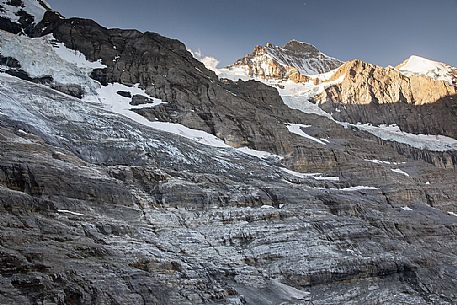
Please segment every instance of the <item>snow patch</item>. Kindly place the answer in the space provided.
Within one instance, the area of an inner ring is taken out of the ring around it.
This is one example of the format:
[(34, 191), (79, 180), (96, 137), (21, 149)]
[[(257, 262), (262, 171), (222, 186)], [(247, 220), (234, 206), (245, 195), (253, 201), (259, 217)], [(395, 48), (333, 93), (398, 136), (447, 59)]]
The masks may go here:
[(410, 176), (409, 174), (405, 172), (400, 169), (396, 168), (398, 169), (391, 169), (391, 171), (396, 173), (401, 174), (407, 177), (411, 177)]
[(118, 83), (112, 83), (105, 86), (100, 86), (97, 90), (97, 95), (84, 98), (88, 101), (98, 101), (102, 103), (107, 110), (119, 114), (135, 121), (138, 123), (155, 129), (164, 131), (179, 135), (197, 142), (203, 144), (216, 147), (222, 147), (227, 148), (229, 146), (215, 136), (200, 130), (191, 129), (180, 124), (176, 124), (165, 122), (152, 122), (143, 116), (130, 110), (134, 107), (129, 104), (132, 98), (120, 96), (116, 91), (127, 91), (134, 95), (138, 94), (149, 97), (155, 101), (155, 104), (159, 104), (163, 102), (158, 99), (150, 97), (140, 88), (138, 84), (133, 87), (129, 87)]
[(252, 156), (264, 159), (272, 158), (276, 159), (281, 160), (284, 158), (281, 156), (276, 155), (269, 152), (264, 151), (256, 150), (246, 147), (239, 147), (241, 148), (237, 148), (236, 150), (242, 153)]
[(413, 134), (404, 132), (396, 125), (384, 125), (374, 126), (370, 124), (347, 124), (361, 130), (366, 131), (386, 141), (392, 141), (405, 144), (420, 149), (424, 149), (432, 151), (442, 151), (457, 150), (457, 140), (452, 138), (440, 135)]
[[(101, 63), (101, 59), (98, 59), (96, 62), (92, 62), (87, 59), (86, 56), (77, 50), (72, 50), (68, 48), (62, 43), (53, 43), (55, 52), (59, 57), (65, 61), (75, 65), (82, 69), (86, 69), (91, 71), (95, 69), (102, 69), (108, 67)], [(51, 35), (47, 36), (48, 40), (53, 39), (52, 33)]]
[(289, 131), (290, 132), (301, 136), (305, 138), (318, 143), (325, 146), (326, 145), (328, 145), (326, 143), (316, 138), (305, 133), (302, 129), (303, 128), (307, 128), (311, 127), (311, 125), (297, 124), (287, 124), (287, 128)]
[(368, 159), (364, 159), (364, 161), (365, 161), (377, 164), (390, 165), (399, 165), (400, 163), (388, 161), (384, 161), (375, 159), (370, 160)]
[(401, 207), (402, 210), (407, 211), (412, 211), (414, 210), (408, 207), (409, 206), (407, 206)]
[(377, 190), (379, 189), (375, 187), (365, 186), (352, 186), (354, 187), (340, 188), (318, 188), (316, 189), (323, 190), (339, 191), (348, 192), (358, 191), (369, 190)]
[(355, 187), (342, 188), (337, 190), (344, 191), (348, 191), (348, 192), (352, 191), (369, 190), (377, 190), (379, 189), (375, 187), (363, 186), (353, 186)]
[(274, 209), (274, 207), (270, 205), (263, 205), (262, 204), (261, 209)]
[(297, 172), (284, 168), (281, 167), (280, 169), (286, 173), (299, 178), (312, 178), (319, 181), (330, 181), (337, 182), (341, 179), (339, 177), (323, 176), (322, 177), (322, 173), (305, 173)]
[(84, 214), (79, 213), (67, 210), (61, 209), (63, 210), (58, 209), (60, 210), (56, 210), (60, 213), (62, 213), (69, 214), (75, 216), (84, 216)]

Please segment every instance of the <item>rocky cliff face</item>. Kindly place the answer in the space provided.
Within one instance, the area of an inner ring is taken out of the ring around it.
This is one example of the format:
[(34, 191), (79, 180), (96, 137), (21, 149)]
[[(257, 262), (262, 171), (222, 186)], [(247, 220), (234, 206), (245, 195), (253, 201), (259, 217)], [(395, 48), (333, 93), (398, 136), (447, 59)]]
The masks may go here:
[(325, 73), (337, 68), (343, 63), (340, 60), (327, 56), (312, 45), (293, 40), (281, 47), (275, 46), (269, 43), (264, 46), (257, 46), (252, 53), (237, 61), (232, 65), (228, 67), (229, 69), (238, 68), (245, 70), (250, 77), (257, 77), (263, 79), (268, 79), (285, 80), (289, 79), (298, 82), (306, 82), (310, 80), (309, 75), (313, 75)]
[(434, 134), (441, 134), (456, 138), (457, 134), (456, 97), (457, 87), (444, 80), (437, 80), (425, 75), (413, 74), (407, 76), (397, 69), (380, 67), (357, 60), (345, 64), (333, 75), (332, 79), (343, 79), (338, 84), (328, 87), (321, 93), (313, 98), (325, 111), (332, 112), (336, 119), (353, 123), (396, 124), (404, 131), (413, 133)]
[(454, 304), (456, 299), (457, 176), (453, 167), (457, 159), (453, 141), (439, 152), (384, 139), (351, 125), (334, 120), (328, 113), (305, 107), (288, 107), (276, 89), (256, 81), (238, 82), (220, 79), (191, 56), (182, 43), (153, 33), (103, 28), (93, 21), (77, 18), (67, 19), (48, 11), (41, 22), (29, 30), (30, 37), (0, 32), (0, 108), (0, 304), (223, 304), (227, 305), (316, 304)]
[(418, 75), (405, 76), (398, 70), (391, 68), (384, 68), (358, 60), (354, 60), (346, 63), (336, 71), (330, 80), (344, 79), (338, 84), (328, 88), (320, 95), (314, 99), (321, 101), (329, 100), (334, 101), (338, 101), (343, 104), (368, 104), (372, 103), (383, 104), (402, 102), (410, 104), (419, 105), (434, 103), (440, 99), (457, 93), (456, 87), (444, 81), (436, 80), (426, 76)]

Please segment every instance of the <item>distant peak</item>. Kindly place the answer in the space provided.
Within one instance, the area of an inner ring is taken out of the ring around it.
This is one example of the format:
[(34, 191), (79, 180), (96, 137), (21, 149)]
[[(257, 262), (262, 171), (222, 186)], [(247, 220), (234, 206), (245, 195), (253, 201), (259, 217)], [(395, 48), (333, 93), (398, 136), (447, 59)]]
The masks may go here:
[(437, 63), (439, 62), (429, 59), (416, 55), (412, 55), (407, 59), (407, 61), (426, 62), (430, 62)]
[(283, 48), (291, 51), (304, 53), (304, 52), (308, 53), (308, 52), (312, 53), (319, 52), (319, 51), (314, 45), (304, 42), (302, 42), (294, 39), (292, 40), (291, 40), (284, 45)]
[(425, 58), (417, 55), (411, 55), (411, 56), (396, 68), (401, 69), (406, 69), (412, 65), (414, 69), (415, 67), (416, 69), (419, 65), (420, 66), (425, 69), (426, 68), (431, 69), (442, 66), (449, 66), (445, 64), (444, 63)]

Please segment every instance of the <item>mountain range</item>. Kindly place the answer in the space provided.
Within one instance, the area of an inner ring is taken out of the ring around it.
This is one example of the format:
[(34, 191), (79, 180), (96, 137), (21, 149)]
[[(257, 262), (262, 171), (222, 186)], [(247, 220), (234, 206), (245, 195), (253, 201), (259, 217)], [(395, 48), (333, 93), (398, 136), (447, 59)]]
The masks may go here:
[(315, 46), (294, 40), (281, 47), (268, 43), (225, 68), (206, 67), (179, 41), (155, 33), (101, 27), (96, 21), (80, 18), (65, 18), (42, 0), (0, 0), (0, 304), (223, 304), (227, 305), (316, 304), (455, 304), (457, 297), (457, 174), (456, 69), (445, 64), (414, 56), (395, 67), (382, 67), (358, 60), (344, 62), (320, 52)]

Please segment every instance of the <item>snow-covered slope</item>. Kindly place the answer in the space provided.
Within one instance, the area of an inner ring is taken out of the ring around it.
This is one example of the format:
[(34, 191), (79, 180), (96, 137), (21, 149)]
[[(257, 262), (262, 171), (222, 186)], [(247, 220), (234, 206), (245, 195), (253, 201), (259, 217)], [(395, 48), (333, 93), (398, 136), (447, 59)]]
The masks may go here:
[(455, 83), (457, 79), (457, 68), (452, 67), (444, 63), (439, 62), (413, 55), (402, 63), (396, 67), (401, 73), (408, 76), (413, 75), (424, 75), (432, 78), (438, 80), (442, 80), (451, 83)]
[(89, 77), (89, 73), (96, 68), (101, 68), (106, 67), (99, 62), (101, 61), (93, 62), (86, 60), (85, 56), (79, 52), (67, 48), (61, 43), (56, 42), (51, 35), (39, 38), (30, 38), (26, 36), (16, 35), (4, 31), (0, 31), (0, 53), (4, 56), (14, 58), (19, 62), (21, 69), (27, 73), (31, 78), (47, 77), (51, 77), (56, 84), (63, 85), (78, 85), (87, 93), (95, 92), (96, 86), (95, 82)]
[(33, 17), (33, 23), (36, 24), (42, 20), (45, 12), (50, 9), (50, 5), (46, 1), (42, 0), (24, 0), (20, 1), (0, 0), (0, 17), (6, 18), (15, 23), (19, 23), (22, 16), (24, 12)]

